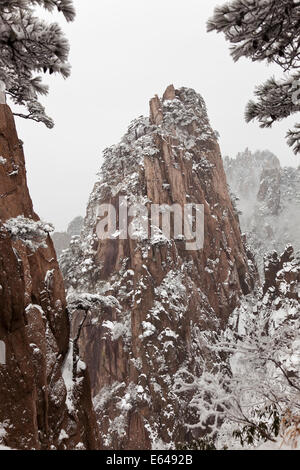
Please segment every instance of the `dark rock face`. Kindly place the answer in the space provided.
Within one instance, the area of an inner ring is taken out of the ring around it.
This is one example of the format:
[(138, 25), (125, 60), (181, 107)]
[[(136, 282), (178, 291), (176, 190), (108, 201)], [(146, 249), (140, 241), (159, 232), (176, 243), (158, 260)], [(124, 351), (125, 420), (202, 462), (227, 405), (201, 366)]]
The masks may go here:
[[(157, 96), (150, 101), (150, 119), (140, 118), (132, 123), (127, 133), (119, 144), (105, 151), (100, 178), (91, 194), (83, 231), (79, 240), (75, 240), (62, 258), (61, 263), (65, 279), (71, 293), (94, 301), (98, 299), (99, 306), (92, 307), (80, 340), (82, 354), (90, 370), (94, 401), (99, 418), (102, 447), (116, 449), (173, 448), (176, 442), (189, 440), (192, 436), (186, 429), (189, 397), (178, 399), (176, 385), (182, 376), (196, 376), (201, 374), (201, 358), (205, 356), (210, 362), (214, 359), (208, 348), (216, 332), (225, 327), (229, 316), (238, 303), (241, 295), (251, 292), (257, 275), (255, 265), (247, 256), (241, 235), (238, 218), (229, 195), (219, 147), (215, 135), (210, 126), (204, 100), (192, 90), (184, 88), (176, 90), (170, 85), (161, 100)], [(126, 197), (128, 204), (139, 203), (150, 213), (151, 204), (178, 204), (183, 208), (186, 203), (204, 204), (204, 249), (186, 251), (184, 240), (165, 239), (160, 231), (151, 239), (137, 227), (133, 227), (135, 231), (135, 239), (98, 239), (96, 232), (98, 204), (110, 203), (117, 209), (120, 196)], [(75, 331), (81, 314), (79, 310), (74, 317)]]
[(8, 106), (0, 104), (0, 340), (6, 344), (6, 363), (0, 366), (0, 445), (18, 449), (52, 449), (97, 448), (97, 430), (91, 402), (89, 379), (86, 371), (81, 370), (73, 383), (68, 376), (68, 369), (70, 360), (69, 347), (69, 334), (70, 328), (66, 305), (63, 281), (58, 266), (51, 238), (47, 237), (42, 246), (33, 251), (21, 237), (12, 237), (5, 224), (9, 220), (14, 219), (16, 229), (21, 215), (30, 223), (39, 222), (39, 218), (34, 212), (27, 186), (25, 165), (22, 147), (18, 139), (12, 114)]

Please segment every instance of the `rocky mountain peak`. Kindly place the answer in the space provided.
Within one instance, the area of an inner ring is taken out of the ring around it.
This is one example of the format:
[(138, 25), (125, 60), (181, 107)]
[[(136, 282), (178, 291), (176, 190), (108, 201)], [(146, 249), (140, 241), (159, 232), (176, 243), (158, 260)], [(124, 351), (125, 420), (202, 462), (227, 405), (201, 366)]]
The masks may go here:
[[(176, 386), (182, 375), (189, 374), (196, 377), (201, 373), (201, 357), (213, 358), (208, 347), (216, 332), (225, 327), (229, 315), (238, 304), (241, 295), (252, 291), (257, 274), (255, 266), (244, 245), (239, 226), (238, 217), (229, 196), (221, 155), (216, 136), (210, 125), (204, 101), (195, 91), (187, 88), (174, 89), (171, 84), (161, 99), (156, 96), (150, 102), (150, 118), (141, 117), (131, 123), (127, 132), (120, 142), (104, 151), (104, 161), (90, 198), (82, 234), (62, 256), (61, 263), (69, 293), (69, 302), (73, 312), (73, 327), (75, 334), (80, 326), (80, 345), (81, 353), (89, 368), (103, 448), (170, 448), (180, 441), (192, 439), (192, 433), (187, 431), (185, 424), (189, 417), (188, 405), (189, 396), (179, 397)], [(184, 233), (177, 237), (172, 229), (168, 238), (160, 225), (154, 225), (150, 215), (154, 204), (159, 205), (163, 212), (175, 204), (183, 211), (187, 204), (203, 207), (204, 237), (201, 245), (188, 250)], [(104, 215), (98, 216), (105, 205), (113, 206), (118, 224), (121, 218), (120, 201), (130, 207), (136, 203), (144, 209), (143, 216), (148, 222), (140, 224), (129, 212), (128, 221), (131, 226), (131, 236), (120, 236), (120, 227), (116, 226), (109, 237), (99, 236), (97, 228)]]

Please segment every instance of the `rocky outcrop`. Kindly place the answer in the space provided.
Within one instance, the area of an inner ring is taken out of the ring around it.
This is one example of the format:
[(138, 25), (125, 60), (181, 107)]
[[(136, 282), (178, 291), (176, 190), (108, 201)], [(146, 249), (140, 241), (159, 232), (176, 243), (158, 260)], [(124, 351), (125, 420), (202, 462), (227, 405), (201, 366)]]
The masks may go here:
[[(182, 376), (193, 378), (201, 373), (204, 360), (211, 366), (215, 358), (209, 349), (215, 333), (225, 327), (229, 316), (238, 303), (241, 295), (252, 291), (256, 277), (256, 267), (247, 255), (240, 231), (238, 217), (229, 195), (220, 151), (215, 134), (210, 126), (204, 100), (191, 89), (183, 88), (176, 90), (170, 85), (161, 100), (157, 96), (150, 101), (150, 119), (142, 117), (133, 122), (120, 143), (106, 150), (99, 180), (96, 184), (90, 198), (82, 234), (62, 256), (61, 265), (69, 291), (70, 303), (78, 306), (73, 319), (74, 335), (81, 324), (80, 346), (82, 354), (89, 367), (92, 386), (103, 448), (124, 449), (173, 448), (175, 444), (193, 438), (185, 425), (190, 412), (188, 406), (189, 397), (177, 396), (177, 386)], [(187, 250), (185, 237), (165, 236), (160, 227), (155, 226), (150, 238), (150, 212), (153, 204), (169, 206), (176, 203), (183, 209), (186, 204), (203, 205), (204, 215), (204, 247)], [(116, 210), (118, 220), (120, 198), (130, 206), (138, 204), (146, 209), (147, 225), (139, 225), (134, 217), (129, 217), (133, 236), (123, 240), (117, 228), (109, 239), (98, 237), (96, 231), (99, 204), (111, 204)]]
[(278, 158), (269, 151), (258, 151), (254, 153), (247, 148), (244, 151), (237, 154), (236, 158), (229, 158), (227, 155), (224, 159), (224, 166), (228, 182), (233, 192), (243, 199), (252, 199), (257, 196), (260, 187), (261, 175), (264, 170), (271, 170), (280, 169), (280, 162)]
[(297, 252), (300, 248), (299, 238), (300, 224), (300, 168), (281, 167), (278, 158), (268, 151), (251, 153), (247, 148), (243, 153), (238, 154), (236, 158), (225, 158), (224, 165), (227, 178), (230, 187), (238, 199), (237, 208), (240, 212), (240, 220), (242, 231), (246, 233), (249, 244), (256, 257), (256, 262), (263, 277), (264, 270), (263, 259), (265, 253), (274, 250), (281, 253), (287, 244), (291, 244)]
[(70, 323), (67, 311), (63, 281), (58, 266), (52, 241), (48, 234), (49, 225), (42, 223), (34, 212), (27, 186), (25, 164), (21, 141), (18, 139), (12, 114), (7, 105), (0, 105), (0, 339), (5, 346), (5, 364), (0, 364), (0, 445), (16, 449), (63, 449), (98, 448), (97, 429), (92, 407), (88, 374), (84, 367), (78, 367), (78, 374), (72, 379), (72, 355), (69, 350)]
[(72, 237), (76, 237), (79, 236), (83, 226), (83, 217), (77, 216), (69, 224), (66, 232), (54, 232), (51, 237), (53, 241), (56, 253), (58, 258), (59, 258), (63, 250), (68, 249), (71, 241)]

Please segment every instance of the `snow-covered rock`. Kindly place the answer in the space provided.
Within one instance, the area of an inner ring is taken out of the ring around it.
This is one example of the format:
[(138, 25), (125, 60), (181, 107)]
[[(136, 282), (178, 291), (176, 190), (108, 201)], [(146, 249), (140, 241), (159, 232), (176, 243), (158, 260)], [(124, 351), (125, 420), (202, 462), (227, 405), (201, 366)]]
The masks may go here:
[[(204, 101), (194, 90), (183, 88), (176, 90), (170, 85), (161, 100), (157, 96), (150, 101), (150, 118), (140, 117), (132, 123), (120, 143), (104, 151), (104, 161), (97, 181), (90, 197), (83, 229), (80, 236), (72, 240), (70, 248), (62, 254), (61, 265), (69, 292), (84, 300), (86, 295), (104, 296), (116, 299), (109, 304), (91, 304), (80, 338), (81, 351), (89, 370), (96, 408), (98, 412), (102, 446), (110, 449), (173, 448), (177, 442), (192, 439), (192, 435), (185, 426), (188, 412), (189, 396), (178, 398), (174, 391), (176, 374), (184, 368), (198, 375), (202, 373), (198, 359), (203, 355), (212, 358), (206, 345), (213, 341), (214, 334), (225, 326), (229, 316), (238, 303), (242, 293), (247, 294), (253, 289), (256, 273), (255, 265), (248, 257), (241, 235), (237, 215), (228, 193), (221, 155), (216, 136), (210, 126)], [(147, 236), (147, 227), (134, 225), (135, 239), (122, 239), (117, 227), (110, 239), (98, 239), (96, 231), (99, 204), (111, 203), (117, 210), (120, 196), (130, 204), (139, 203), (149, 216), (151, 203), (170, 205), (176, 203), (182, 208), (188, 203), (204, 205), (204, 244), (202, 249), (186, 250), (184, 237), (167, 237), (157, 228), (153, 238)], [(73, 323), (75, 332), (83, 316), (82, 310), (74, 310)]]

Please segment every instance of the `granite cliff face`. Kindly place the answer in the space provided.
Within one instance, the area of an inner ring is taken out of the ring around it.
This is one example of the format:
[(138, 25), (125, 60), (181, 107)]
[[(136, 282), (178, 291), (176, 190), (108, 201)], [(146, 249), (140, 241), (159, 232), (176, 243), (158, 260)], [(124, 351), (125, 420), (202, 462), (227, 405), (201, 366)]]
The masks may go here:
[(70, 327), (66, 304), (63, 280), (59, 270), (53, 245), (48, 233), (51, 227), (41, 222), (34, 212), (27, 186), (25, 165), (22, 144), (17, 135), (12, 114), (7, 105), (0, 105), (0, 340), (5, 346), (5, 364), (0, 364), (0, 446), (18, 449), (64, 449), (97, 448), (98, 444), (95, 418), (92, 408), (89, 380), (86, 370), (78, 364), (76, 377), (72, 378), (72, 355), (69, 350), (69, 337)]
[[(225, 327), (229, 316), (239, 302), (241, 295), (252, 291), (257, 274), (255, 264), (242, 239), (238, 217), (229, 195), (220, 151), (215, 134), (210, 126), (204, 100), (191, 89), (183, 88), (176, 90), (170, 85), (161, 100), (157, 96), (150, 101), (150, 119), (141, 117), (133, 122), (120, 143), (106, 150), (99, 178), (91, 195), (81, 236), (73, 240), (69, 249), (61, 257), (61, 265), (69, 293), (70, 307), (73, 311), (74, 336), (80, 332), (80, 349), (89, 369), (103, 448), (124, 449), (172, 448), (177, 442), (185, 442), (192, 438), (192, 432), (187, 430), (185, 423), (192, 420), (188, 405), (190, 397), (178, 394), (177, 384), (183, 376), (190, 379), (201, 374), (203, 357), (212, 365), (216, 358), (207, 347), (213, 342), (215, 333)], [(133, 223), (134, 238), (120, 239), (118, 231), (109, 239), (99, 239), (96, 233), (99, 204), (112, 204), (118, 211), (120, 196), (130, 205), (139, 203), (150, 213), (151, 204), (168, 205), (202, 204), (204, 208), (204, 249), (186, 250), (185, 239), (166, 238), (158, 226), (153, 237), (149, 238), (148, 231)]]

